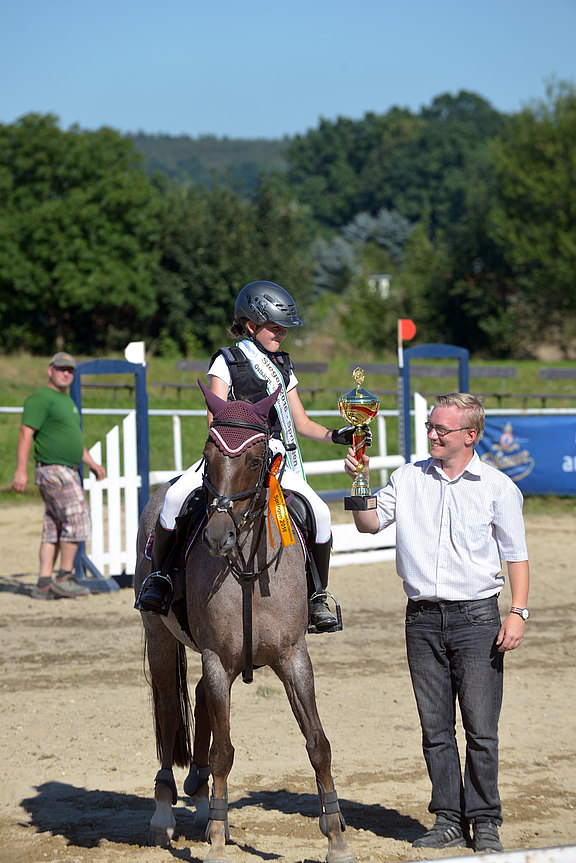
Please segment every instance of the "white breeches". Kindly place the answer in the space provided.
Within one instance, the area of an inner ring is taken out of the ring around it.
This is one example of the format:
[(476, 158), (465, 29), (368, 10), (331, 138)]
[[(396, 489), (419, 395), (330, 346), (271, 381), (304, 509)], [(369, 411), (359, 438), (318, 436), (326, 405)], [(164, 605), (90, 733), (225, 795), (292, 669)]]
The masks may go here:
[[(160, 516), (161, 525), (169, 530), (174, 529), (176, 519), (186, 498), (195, 490), (202, 486), (202, 478), (201, 459), (195, 463), (168, 489)], [(283, 489), (299, 493), (308, 501), (314, 513), (316, 524), (316, 543), (326, 543), (330, 538), (331, 524), (329, 507), (316, 493), (300, 475), (292, 471), (289, 467), (285, 467), (281, 484)], [(275, 452), (284, 453), (283, 443), (273, 438), (270, 442), (270, 448)]]

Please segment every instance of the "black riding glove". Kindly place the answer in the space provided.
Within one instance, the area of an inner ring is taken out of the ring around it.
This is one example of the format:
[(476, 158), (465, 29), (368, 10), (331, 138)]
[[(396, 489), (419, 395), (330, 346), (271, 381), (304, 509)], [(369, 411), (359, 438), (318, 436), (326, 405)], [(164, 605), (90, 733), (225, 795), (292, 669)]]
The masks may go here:
[[(332, 430), (331, 439), (333, 443), (351, 446), (353, 445), (353, 436), (357, 428), (353, 426), (347, 426), (337, 430)], [(366, 436), (366, 446), (370, 446), (372, 442), (372, 434), (369, 425), (364, 425), (359, 428)]]

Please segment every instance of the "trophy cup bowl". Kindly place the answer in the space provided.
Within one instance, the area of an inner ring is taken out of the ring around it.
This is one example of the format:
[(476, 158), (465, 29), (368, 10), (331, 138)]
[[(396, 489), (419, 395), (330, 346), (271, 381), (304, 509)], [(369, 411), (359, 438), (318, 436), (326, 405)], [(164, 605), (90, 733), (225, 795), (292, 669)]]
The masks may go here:
[(380, 403), (378, 398), (361, 386), (364, 379), (364, 373), (362, 369), (358, 368), (352, 373), (357, 386), (339, 398), (338, 407), (341, 415), (354, 427), (353, 442), (353, 447), (358, 463), (356, 470), (356, 477), (353, 483), (350, 496), (344, 498), (344, 505), (346, 510), (361, 510), (374, 509), (376, 505), (376, 497), (372, 495), (364, 474), (363, 458), (366, 448), (366, 434), (363, 428), (368, 425), (377, 414)]

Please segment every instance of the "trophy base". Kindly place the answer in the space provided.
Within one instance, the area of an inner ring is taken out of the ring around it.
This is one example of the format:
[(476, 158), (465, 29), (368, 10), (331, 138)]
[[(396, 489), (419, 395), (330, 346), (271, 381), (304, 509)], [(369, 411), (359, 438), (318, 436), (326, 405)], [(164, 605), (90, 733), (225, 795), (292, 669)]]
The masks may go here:
[(376, 496), (372, 495), (368, 496), (350, 496), (344, 498), (344, 509), (351, 511), (363, 511), (376, 509)]

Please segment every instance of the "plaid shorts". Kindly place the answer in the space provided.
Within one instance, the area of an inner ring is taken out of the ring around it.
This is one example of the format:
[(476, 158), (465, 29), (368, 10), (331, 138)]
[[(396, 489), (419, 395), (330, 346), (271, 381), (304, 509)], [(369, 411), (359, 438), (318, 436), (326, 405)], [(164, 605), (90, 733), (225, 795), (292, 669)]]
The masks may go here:
[(35, 480), (45, 504), (45, 509), (41, 541), (55, 544), (61, 541), (74, 543), (89, 540), (91, 532), (90, 515), (79, 474), (76, 469), (61, 465), (36, 465), (35, 472)]

